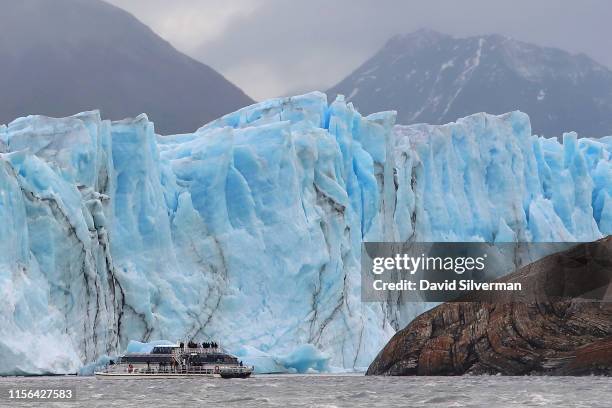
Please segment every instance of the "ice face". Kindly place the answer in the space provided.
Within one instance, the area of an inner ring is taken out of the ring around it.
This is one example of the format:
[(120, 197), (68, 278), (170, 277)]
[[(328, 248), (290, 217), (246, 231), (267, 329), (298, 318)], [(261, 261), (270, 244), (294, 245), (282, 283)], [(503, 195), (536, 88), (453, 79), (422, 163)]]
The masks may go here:
[(329, 357), (311, 344), (296, 345), (292, 352), (286, 355), (272, 355), (261, 351), (252, 347), (244, 346), (232, 351), (235, 356), (246, 365), (255, 367), (255, 373), (316, 373), (329, 372), (330, 368), (328, 365)]
[[(562, 144), (556, 140), (532, 136), (528, 116), (520, 112), (513, 112), (499, 116), (477, 114), (443, 126), (417, 125), (395, 127), (394, 152), (398, 181), (398, 203), (395, 215), (399, 240), (436, 241), (528, 241), (543, 242), (566, 241), (589, 241), (597, 239), (612, 232), (604, 221), (609, 214), (605, 207), (610, 191), (610, 139), (578, 139), (575, 133), (565, 133)], [(411, 217), (416, 221), (412, 223), (400, 222)]]
[(393, 111), (363, 117), (340, 97), (329, 105), (325, 94), (313, 93), (302, 96), (265, 101), (222, 117), (191, 134), (158, 136), (146, 116), (110, 123), (93, 111), (58, 120), (32, 115), (0, 128), (0, 293), (0, 373), (66, 373), (124, 351), (130, 340), (215, 340), (245, 359), (275, 370), (359, 369), (367, 366), (388, 338), (428, 305), (362, 303), (360, 299), (360, 247), (362, 241), (557, 241), (590, 241), (612, 232), (612, 174), (609, 161), (612, 139), (577, 139), (576, 134), (565, 134), (563, 143), (531, 135), (528, 116), (519, 112), (498, 116), (477, 114), (444, 126), (394, 126)]
[[(109, 199), (104, 194), (105, 189), (97, 172), (110, 171), (109, 163), (102, 163), (105, 151), (103, 138), (110, 136), (108, 124), (104, 125), (97, 115), (82, 114), (74, 118), (59, 120), (32, 117), (13, 122), (4, 133), (5, 147), (12, 153), (2, 154), (0, 161), (0, 333), (0, 350), (5, 356), (0, 366), (0, 374), (35, 374), (73, 372), (84, 362), (96, 358), (99, 354), (117, 347), (118, 304), (114, 303), (116, 287), (107, 264), (111, 257), (104, 222), (103, 201)], [(63, 137), (71, 141), (64, 145)]]

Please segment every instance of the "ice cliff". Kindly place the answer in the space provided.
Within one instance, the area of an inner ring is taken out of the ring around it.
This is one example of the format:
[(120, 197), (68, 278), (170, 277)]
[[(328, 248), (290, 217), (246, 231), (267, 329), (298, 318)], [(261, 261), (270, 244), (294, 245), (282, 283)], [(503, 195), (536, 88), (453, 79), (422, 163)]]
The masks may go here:
[(341, 98), (328, 105), (325, 94), (312, 94), (263, 102), (222, 117), (191, 134), (158, 136), (145, 115), (118, 122), (102, 121), (98, 112), (86, 112), (62, 120), (30, 115), (0, 128), (0, 356), (0, 374), (74, 372), (87, 363), (123, 351), (130, 340), (217, 339), (246, 360), (251, 355), (271, 366), (293, 364), (299, 371), (324, 367), (365, 368), (398, 327), (402, 327), (421, 310), (416, 306), (360, 302), (360, 245), (363, 240), (587, 241), (612, 233), (612, 175), (610, 159), (612, 139), (579, 139), (572, 133), (564, 135), (563, 142), (532, 136), (528, 117), (519, 111), (500, 116), (477, 114), (444, 126), (394, 126), (393, 111), (363, 117)]

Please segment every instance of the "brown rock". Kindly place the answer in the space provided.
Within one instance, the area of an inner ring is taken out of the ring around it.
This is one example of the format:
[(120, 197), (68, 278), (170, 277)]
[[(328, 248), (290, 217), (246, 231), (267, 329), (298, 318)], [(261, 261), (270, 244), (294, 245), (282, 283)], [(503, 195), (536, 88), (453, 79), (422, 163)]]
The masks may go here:
[(368, 368), (367, 375), (442, 375), (487, 374), (519, 375), (534, 374), (565, 375), (612, 375), (612, 286), (610, 278), (612, 274), (612, 236), (592, 243), (581, 244), (569, 250), (552, 255), (535, 262), (499, 280), (518, 282), (536, 289), (520, 302), (511, 297), (496, 299), (478, 294), (468, 294), (457, 302), (445, 303), (419, 316), (391, 339)]

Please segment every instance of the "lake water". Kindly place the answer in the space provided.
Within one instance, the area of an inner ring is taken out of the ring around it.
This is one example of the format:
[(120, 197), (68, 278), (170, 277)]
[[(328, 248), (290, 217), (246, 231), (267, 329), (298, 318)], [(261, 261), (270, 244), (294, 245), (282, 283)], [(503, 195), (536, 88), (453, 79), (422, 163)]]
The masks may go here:
[[(0, 378), (0, 407), (21, 406), (73, 407), (146, 407), (154, 405), (161, 407), (329, 407), (569, 407), (612, 407), (612, 378), (600, 377), (502, 377), (498, 376), (464, 377), (368, 377), (360, 375), (259, 375), (245, 380), (200, 379), (188, 380), (98, 380), (92, 377), (66, 377)], [(8, 399), (7, 389), (48, 388), (60, 388), (71, 387), (76, 388), (76, 402), (18, 402)]]

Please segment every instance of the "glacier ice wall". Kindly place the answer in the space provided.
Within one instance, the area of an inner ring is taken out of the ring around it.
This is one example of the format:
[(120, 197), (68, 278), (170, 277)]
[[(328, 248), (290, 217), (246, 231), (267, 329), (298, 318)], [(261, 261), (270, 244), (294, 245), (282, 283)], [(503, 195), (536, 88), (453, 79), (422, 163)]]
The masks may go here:
[(331, 367), (365, 368), (397, 328), (405, 324), (425, 306), (360, 302), (360, 245), (363, 240), (542, 241), (590, 241), (612, 232), (611, 138), (593, 140), (566, 133), (563, 143), (531, 135), (528, 117), (518, 111), (500, 116), (477, 114), (444, 126), (394, 126), (393, 111), (363, 117), (340, 97), (329, 105), (325, 94), (313, 93), (263, 102), (222, 117), (191, 134), (158, 136), (146, 116), (112, 123), (89, 111), (63, 120), (30, 115), (0, 128), (0, 352), (8, 358), (0, 360), (0, 373), (70, 373), (102, 356), (123, 351), (130, 340), (218, 339), (232, 350), (255, 350), (255, 354), (285, 356), (313, 346), (328, 356)]
[[(395, 214), (399, 240), (444, 241), (529, 241), (542, 242), (587, 241), (597, 239), (612, 232), (609, 225), (610, 165), (610, 137), (601, 139), (578, 139), (574, 132), (564, 134), (562, 144), (555, 139), (546, 139), (531, 135), (529, 116), (519, 111), (499, 116), (476, 114), (446, 125), (436, 126), (426, 125), (396, 126), (394, 130), (393, 148), (398, 190), (398, 204)], [(408, 217), (416, 221), (411, 223), (401, 223)]]

